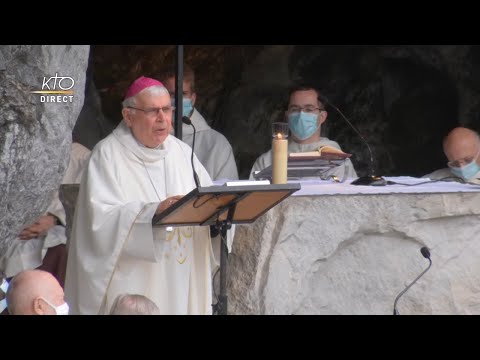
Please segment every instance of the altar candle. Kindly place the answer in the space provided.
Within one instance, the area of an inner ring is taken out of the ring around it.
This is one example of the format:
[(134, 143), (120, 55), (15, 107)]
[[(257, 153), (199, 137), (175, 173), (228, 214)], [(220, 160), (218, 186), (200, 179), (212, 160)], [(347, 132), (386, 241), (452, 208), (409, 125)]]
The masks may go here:
[(283, 134), (279, 132), (273, 135), (272, 146), (272, 184), (283, 184), (287, 183), (287, 175), (288, 153), (288, 141), (287, 137)]

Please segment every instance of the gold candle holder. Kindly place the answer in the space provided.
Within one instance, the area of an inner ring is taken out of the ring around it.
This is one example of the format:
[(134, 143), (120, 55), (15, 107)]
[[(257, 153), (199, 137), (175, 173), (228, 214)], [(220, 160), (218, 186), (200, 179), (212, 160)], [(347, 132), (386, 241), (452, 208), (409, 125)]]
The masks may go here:
[(288, 149), (288, 123), (276, 122), (272, 124), (272, 184), (286, 184), (287, 182)]

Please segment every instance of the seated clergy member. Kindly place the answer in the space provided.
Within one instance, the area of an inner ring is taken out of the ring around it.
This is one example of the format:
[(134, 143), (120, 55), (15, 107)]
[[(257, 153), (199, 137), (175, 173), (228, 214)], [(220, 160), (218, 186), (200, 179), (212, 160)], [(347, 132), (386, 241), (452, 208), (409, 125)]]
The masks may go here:
[[(66, 216), (64, 207), (59, 198), (58, 190), (56, 191), (53, 199), (46, 212), (33, 223), (23, 229), (18, 236), (7, 249), (4, 255), (0, 254), (0, 273), (4, 273), (7, 278), (10, 278), (24, 270), (35, 269), (43, 270), (52, 273), (63, 287), (64, 283), (66, 267), (67, 251), (66, 246), (67, 240), (65, 228), (66, 224)], [(61, 183), (67, 184), (80, 183), (81, 176), (90, 154), (90, 150), (76, 142), (72, 142), (69, 163), (63, 179)]]
[[(196, 131), (195, 144), (195, 153), (208, 172), (212, 180), (220, 180), (225, 179), (234, 180), (238, 180), (238, 173), (232, 147), (224, 135), (215, 130), (210, 127), (204, 118), (195, 107), (197, 96), (195, 89), (195, 75), (192, 68), (187, 65), (184, 68), (183, 91), (183, 115), (189, 117)], [(166, 69), (159, 75), (159, 79), (163, 82), (170, 93), (173, 105), (175, 98), (175, 73), (174, 69)], [(184, 123), (182, 126), (182, 140), (192, 147), (193, 143), (193, 127)]]
[(446, 178), (457, 178), (460, 182), (464, 181), (472, 183), (480, 184), (480, 139), (479, 134), (472, 130), (464, 127), (457, 127), (452, 130), (443, 141), (443, 147), (445, 155), (448, 159), (447, 168), (441, 169), (424, 176), (434, 180), (438, 180)]
[(40, 270), (25, 270), (16, 275), (10, 282), (7, 292), (7, 301), (9, 314), (14, 315), (68, 315), (69, 311), (69, 307), (64, 298), (64, 291), (54, 276), (48, 272)]
[[(325, 109), (325, 105), (321, 100), (319, 91), (313, 87), (306, 85), (293, 87), (289, 94), (289, 98), (288, 107), (285, 113), (291, 133), (288, 144), (288, 152), (293, 153), (313, 151), (319, 149), (320, 146), (328, 145), (341, 150), (339, 144), (325, 137), (321, 137), (321, 125), (326, 121), (328, 114)], [(344, 178), (358, 178), (350, 159), (346, 159), (343, 164), (328, 171), (324, 176), (336, 176), (341, 179)], [(250, 174), (250, 179), (254, 180), (253, 174), (264, 169), (272, 164), (272, 151), (270, 150), (258, 158), (254, 164)]]
[[(150, 78), (140, 77), (132, 83), (122, 104), (123, 119), (114, 131), (95, 146), (81, 182), (74, 218), (67, 265), (65, 292), (73, 314), (107, 314), (117, 296), (123, 293), (143, 295), (155, 302), (163, 314), (211, 314), (211, 269), (213, 256), (209, 227), (192, 226), (176, 227), (171, 231), (165, 227), (152, 227), (152, 218), (165, 210), (196, 187), (190, 161), (192, 148), (170, 134), (173, 110), (168, 91), (161, 82)], [(207, 172), (195, 156), (194, 165), (203, 186), (210, 186), (212, 182)]]

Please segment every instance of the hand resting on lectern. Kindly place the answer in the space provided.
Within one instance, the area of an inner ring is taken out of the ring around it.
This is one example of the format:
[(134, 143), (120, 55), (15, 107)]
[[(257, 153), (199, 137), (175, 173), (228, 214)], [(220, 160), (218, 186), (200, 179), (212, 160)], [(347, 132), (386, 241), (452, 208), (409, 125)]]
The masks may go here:
[(177, 202), (182, 198), (185, 196), (183, 195), (175, 195), (177, 196), (172, 196), (165, 199), (164, 201), (160, 202), (160, 203), (155, 213), (157, 215), (161, 213)]

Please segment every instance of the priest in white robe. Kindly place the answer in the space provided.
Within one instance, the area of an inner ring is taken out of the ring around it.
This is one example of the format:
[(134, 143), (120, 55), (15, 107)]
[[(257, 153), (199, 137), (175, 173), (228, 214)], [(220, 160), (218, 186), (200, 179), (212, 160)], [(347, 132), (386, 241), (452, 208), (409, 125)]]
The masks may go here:
[[(196, 131), (195, 138), (195, 153), (199, 160), (204, 166), (212, 180), (238, 180), (238, 172), (232, 147), (227, 139), (224, 135), (210, 127), (205, 119), (202, 115), (195, 107), (197, 96), (195, 89), (195, 74), (193, 70), (190, 66), (184, 65), (183, 88), (183, 95), (182, 114), (190, 119)], [(172, 98), (172, 105), (175, 97), (175, 70), (170, 68), (161, 72), (159, 78), (169, 91)], [(193, 137), (194, 131), (191, 125), (182, 124), (182, 140), (190, 146), (193, 147)]]
[[(341, 150), (338, 143), (325, 137), (321, 137), (321, 125), (326, 121), (328, 114), (321, 100), (318, 90), (312, 87), (306, 86), (300, 86), (291, 90), (289, 97), (289, 101), (288, 108), (285, 114), (288, 121), (290, 131), (292, 136), (289, 138), (288, 149), (289, 153), (307, 152), (317, 150), (322, 146), (328, 145)], [(342, 165), (332, 168), (323, 174), (324, 179), (335, 176), (340, 180), (344, 180), (358, 177), (350, 159), (346, 159)], [(254, 180), (255, 173), (264, 169), (272, 164), (272, 153), (271, 150), (263, 154), (255, 161), (250, 174), (250, 179)]]
[[(207, 171), (213, 180), (239, 180), (238, 172), (234, 156), (232, 147), (224, 135), (215, 130), (210, 127), (205, 119), (196, 108), (191, 108), (191, 112), (187, 113), (194, 126), (196, 131), (195, 142), (195, 153), (200, 161), (205, 167)], [(182, 123), (182, 140), (190, 146), (193, 146), (193, 127)]]
[(424, 178), (428, 178), (432, 180), (440, 180), (464, 182), (472, 184), (480, 184), (480, 135), (474, 130), (464, 127), (456, 127), (450, 131), (443, 141), (443, 147), (444, 153), (448, 161), (447, 168), (440, 169), (424, 176)]
[[(163, 211), (196, 187), (190, 162), (191, 148), (185, 143), (170, 135), (173, 109), (168, 91), (159, 81), (149, 78), (141, 77), (130, 86), (123, 104), (123, 120), (112, 133), (96, 145), (82, 179), (73, 224), (66, 275), (65, 292), (72, 314), (108, 314), (114, 300), (119, 294), (128, 293), (144, 295), (156, 303), (162, 314), (211, 314), (211, 267), (214, 260), (212, 251), (209, 227), (190, 226), (176, 227), (171, 231), (165, 227), (152, 227), (152, 216)], [(209, 175), (195, 156), (194, 165), (202, 186), (208, 186), (212, 183)]]

